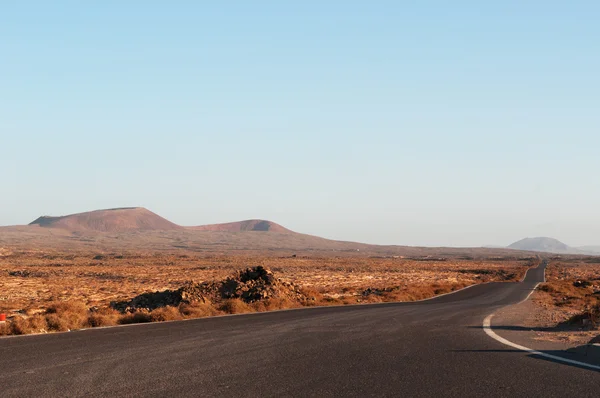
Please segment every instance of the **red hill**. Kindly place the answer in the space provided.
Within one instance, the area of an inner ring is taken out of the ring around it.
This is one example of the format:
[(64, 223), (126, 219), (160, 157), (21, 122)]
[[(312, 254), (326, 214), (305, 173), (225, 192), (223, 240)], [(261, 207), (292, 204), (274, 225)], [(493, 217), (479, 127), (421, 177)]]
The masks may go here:
[(293, 232), (280, 225), (270, 221), (264, 220), (245, 220), (245, 221), (217, 224), (205, 225), (193, 227), (190, 227), (190, 229), (201, 231), (233, 232), (248, 232), (253, 231), (266, 232), (289, 233)]
[(43, 216), (28, 224), (48, 228), (59, 228), (71, 231), (76, 231), (83, 232), (88, 231), (107, 232), (111, 233), (133, 231), (168, 230), (177, 230), (183, 228), (144, 208), (118, 208), (114, 209), (100, 210), (57, 217)]

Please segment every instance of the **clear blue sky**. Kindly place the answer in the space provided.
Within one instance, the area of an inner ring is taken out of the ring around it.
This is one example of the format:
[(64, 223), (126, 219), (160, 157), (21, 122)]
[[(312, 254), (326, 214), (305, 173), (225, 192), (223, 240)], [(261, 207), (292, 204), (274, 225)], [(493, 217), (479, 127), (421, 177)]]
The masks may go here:
[(376, 243), (471, 246), (508, 243), (526, 236), (553, 236), (573, 245), (600, 244), (600, 22), (599, 1), (242, 1), (217, 2), (99, 1), (9, 1), (0, 5), (0, 225), (25, 224), (42, 214), (60, 215), (108, 207), (144, 206), (175, 222), (190, 225), (254, 218), (270, 219), (298, 231), (334, 238)]

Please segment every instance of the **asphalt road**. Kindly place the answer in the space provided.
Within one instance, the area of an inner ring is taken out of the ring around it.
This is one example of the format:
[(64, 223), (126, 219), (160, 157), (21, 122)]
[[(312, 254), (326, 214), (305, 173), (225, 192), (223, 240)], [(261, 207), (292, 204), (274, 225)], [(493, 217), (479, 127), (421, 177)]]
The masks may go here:
[(0, 396), (162, 396), (313, 396), (317, 397), (382, 396), (420, 397), (446, 396), (600, 397), (600, 372), (555, 362), (510, 349), (487, 336), (481, 328), (483, 318), (500, 307), (523, 300), (537, 283), (543, 280), (544, 266), (529, 271), (523, 283), (489, 283), (424, 302), (319, 308), (102, 329), (97, 329), (59, 334), (0, 339)]

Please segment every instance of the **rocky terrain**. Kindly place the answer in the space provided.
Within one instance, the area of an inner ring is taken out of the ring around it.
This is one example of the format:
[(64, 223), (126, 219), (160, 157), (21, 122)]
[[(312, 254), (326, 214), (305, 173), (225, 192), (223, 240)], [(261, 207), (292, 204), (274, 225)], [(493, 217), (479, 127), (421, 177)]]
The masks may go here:
[(162, 307), (196, 303), (217, 304), (229, 299), (238, 299), (248, 303), (252, 303), (263, 300), (276, 299), (285, 299), (297, 302), (301, 304), (309, 299), (298, 286), (293, 283), (283, 281), (275, 277), (273, 272), (261, 266), (257, 266), (241, 270), (221, 281), (217, 281), (198, 283), (189, 282), (176, 290), (169, 290), (141, 294), (128, 301), (112, 302), (111, 307), (123, 313), (144, 310), (151, 311)]
[[(219, 256), (178, 251), (167, 253), (152, 251), (47, 251), (37, 248), (28, 250), (4, 250), (0, 260), (0, 313), (6, 314), (7, 322), (0, 327), (0, 334), (44, 333), (118, 324), (186, 319), (218, 315), (266, 311), (309, 306), (355, 304), (390, 301), (414, 301), (457, 290), (467, 285), (492, 281), (519, 280), (528, 268), (540, 261), (536, 256), (513, 257), (482, 259), (454, 259), (439, 257), (419, 257), (414, 259), (386, 256), (365, 256), (362, 252), (353, 256), (314, 256), (298, 255), (276, 256), (272, 254)], [(51, 228), (38, 228), (47, 231), (55, 231)]]
[(550, 262), (546, 272), (546, 282), (539, 285), (538, 289), (535, 291), (527, 308), (526, 326), (536, 330), (536, 338), (543, 341), (560, 341), (574, 346), (585, 343), (600, 333), (600, 266), (598, 258), (576, 259), (566, 259), (559, 257), (555, 257)]

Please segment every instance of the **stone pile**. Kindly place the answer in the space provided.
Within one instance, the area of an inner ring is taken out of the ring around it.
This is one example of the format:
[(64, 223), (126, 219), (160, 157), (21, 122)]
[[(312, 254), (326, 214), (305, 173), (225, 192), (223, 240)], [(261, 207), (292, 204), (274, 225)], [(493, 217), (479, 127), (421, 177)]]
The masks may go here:
[(199, 283), (189, 282), (177, 290), (166, 290), (161, 292), (145, 293), (135, 297), (129, 301), (111, 302), (111, 307), (123, 313), (141, 310), (151, 311), (157, 308), (168, 306), (177, 306), (183, 303), (187, 304), (194, 303), (218, 303), (228, 299), (240, 299), (247, 303), (251, 303), (263, 300), (274, 299), (286, 299), (301, 302), (310, 300), (297, 285), (283, 281), (275, 277), (271, 271), (261, 266), (256, 266), (239, 271), (224, 280)]

